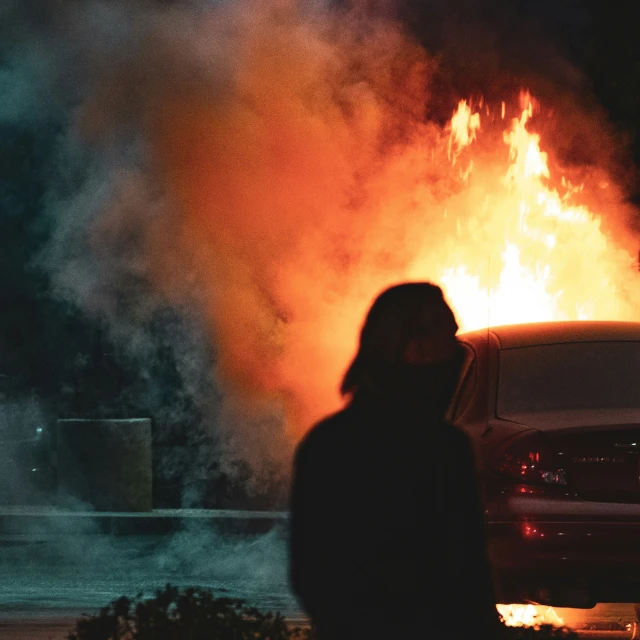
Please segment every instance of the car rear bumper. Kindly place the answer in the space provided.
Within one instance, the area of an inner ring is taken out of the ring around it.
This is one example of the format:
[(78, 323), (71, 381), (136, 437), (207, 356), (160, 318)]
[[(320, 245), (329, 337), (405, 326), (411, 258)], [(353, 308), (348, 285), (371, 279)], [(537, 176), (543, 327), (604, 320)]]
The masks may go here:
[[(494, 572), (501, 601), (517, 602), (530, 600), (557, 606), (589, 606), (598, 602), (640, 602), (640, 505), (586, 502), (577, 500), (554, 500), (532, 496), (505, 499), (502, 503), (493, 503), (487, 511), (487, 541), (489, 558)], [(549, 585), (554, 586), (556, 594), (566, 592), (560, 597), (540, 596), (541, 591), (549, 592)]]
[(488, 523), (487, 528), (489, 555), (493, 565), (499, 569), (530, 569), (539, 572), (546, 570), (557, 572), (568, 570), (591, 574), (601, 568), (608, 572), (614, 566), (640, 577), (640, 523), (585, 523), (526, 520), (521, 522), (501, 523)]

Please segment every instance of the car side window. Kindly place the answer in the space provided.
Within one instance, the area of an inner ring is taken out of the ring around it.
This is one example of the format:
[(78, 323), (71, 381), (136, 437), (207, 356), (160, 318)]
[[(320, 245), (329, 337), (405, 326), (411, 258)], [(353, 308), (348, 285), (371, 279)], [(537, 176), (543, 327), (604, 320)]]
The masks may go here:
[(476, 383), (476, 357), (475, 352), (471, 346), (465, 343), (461, 342), (463, 348), (465, 353), (463, 365), (459, 383), (455, 393), (447, 415), (450, 421), (454, 423), (463, 415), (470, 403)]

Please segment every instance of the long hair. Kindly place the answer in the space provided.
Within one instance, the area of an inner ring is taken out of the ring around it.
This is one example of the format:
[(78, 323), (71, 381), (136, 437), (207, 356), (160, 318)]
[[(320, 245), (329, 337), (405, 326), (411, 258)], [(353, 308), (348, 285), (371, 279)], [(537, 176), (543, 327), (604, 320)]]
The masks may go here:
[(367, 315), (360, 334), (359, 347), (356, 355), (345, 374), (340, 389), (342, 395), (351, 395), (383, 392), (389, 380), (389, 375), (403, 360), (407, 346), (414, 337), (449, 328), (455, 333), (457, 326), (453, 313), (445, 301), (440, 287), (427, 282), (412, 282), (393, 286), (385, 290), (376, 298)]

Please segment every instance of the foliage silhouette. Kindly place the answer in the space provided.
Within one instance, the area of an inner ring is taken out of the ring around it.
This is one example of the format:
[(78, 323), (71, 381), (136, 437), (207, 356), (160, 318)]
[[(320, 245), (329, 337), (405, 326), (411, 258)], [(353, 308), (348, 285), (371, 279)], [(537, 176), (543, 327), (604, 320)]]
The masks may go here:
[(180, 589), (167, 583), (163, 590), (157, 590), (155, 597), (144, 599), (140, 593), (132, 600), (123, 596), (113, 601), (95, 616), (84, 616), (76, 621), (75, 629), (67, 635), (68, 640), (305, 640), (312, 638), (308, 630), (290, 627), (279, 613), (264, 613), (255, 608), (248, 607), (243, 600), (224, 597), (215, 597), (210, 590), (195, 588)]
[[(84, 616), (76, 621), (75, 629), (68, 634), (67, 640), (315, 640), (314, 631), (309, 628), (291, 627), (279, 613), (264, 613), (255, 608), (247, 606), (244, 600), (225, 597), (216, 597), (211, 590), (196, 588), (181, 589), (168, 583), (164, 588), (156, 591), (155, 597), (144, 599), (140, 593), (133, 599), (122, 596), (103, 608), (94, 616)], [(577, 640), (578, 636), (568, 628), (555, 628), (548, 624), (538, 628), (504, 627), (504, 636), (499, 640)], [(452, 638), (473, 637), (472, 627), (462, 633), (452, 625)], [(429, 633), (429, 621), (425, 621), (425, 633)], [(397, 614), (399, 621), (404, 613), (398, 610)], [(391, 638), (388, 640), (409, 640), (413, 639)]]

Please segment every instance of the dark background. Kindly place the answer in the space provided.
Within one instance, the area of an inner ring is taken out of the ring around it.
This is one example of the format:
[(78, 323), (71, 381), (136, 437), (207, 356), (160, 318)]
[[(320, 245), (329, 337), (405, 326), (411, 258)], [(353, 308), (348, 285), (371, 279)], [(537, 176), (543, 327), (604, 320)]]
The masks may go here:
[[(171, 344), (172, 333), (181, 330), (181, 320), (170, 308), (157, 312), (145, 328), (152, 338), (153, 356), (143, 375), (138, 361), (110, 339), (107, 326), (99, 319), (87, 316), (79, 307), (52, 294), (50, 277), (37, 259), (52, 233), (52, 219), (43, 213), (58, 137), (67, 123), (63, 113), (50, 119), (0, 126), (0, 373), (11, 375), (12, 394), (36, 393), (51, 414), (68, 417), (129, 417), (151, 415), (157, 421), (157, 406), (181, 406), (181, 418), (156, 434), (157, 444), (165, 446), (198, 446), (199, 410), (184, 387)], [(633, 2), (594, 0), (466, 0), (443, 2), (407, 0), (399, 10), (402, 17), (427, 48), (441, 57), (440, 88), (432, 109), (449, 114), (459, 95), (472, 94), (499, 97), (505, 89), (516, 88), (524, 78), (544, 78), (555, 86), (574, 85), (600, 103), (628, 145), (629, 157), (640, 163), (640, 43), (637, 12)], [(22, 23), (38, 21), (45, 25), (50, 16), (40, 3), (24, 2), (5, 12), (0, 30), (0, 70), (7, 60), (2, 42), (10, 42)], [(208, 506), (227, 503), (211, 496), (234, 492), (219, 474), (217, 488), (209, 491)], [(144, 390), (151, 382), (156, 390), (152, 407)], [(630, 197), (640, 204), (640, 190), (634, 188)], [(177, 490), (165, 502), (179, 501)]]

